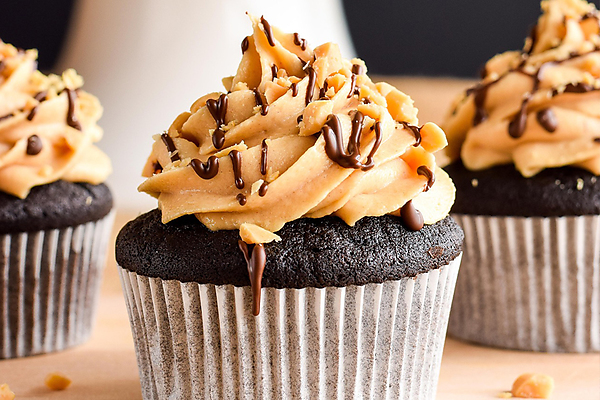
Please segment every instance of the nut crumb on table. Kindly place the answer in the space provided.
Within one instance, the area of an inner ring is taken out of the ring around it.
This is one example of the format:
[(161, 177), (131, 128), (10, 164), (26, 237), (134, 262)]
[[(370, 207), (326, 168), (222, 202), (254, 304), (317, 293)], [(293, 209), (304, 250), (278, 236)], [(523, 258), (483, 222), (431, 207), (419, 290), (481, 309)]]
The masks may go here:
[(0, 400), (11, 400), (15, 399), (15, 393), (10, 390), (9, 385), (5, 383), (0, 385)]
[(52, 390), (63, 390), (69, 387), (71, 383), (71, 380), (63, 374), (56, 372), (54, 372), (47, 375), (45, 379), (45, 383), (48, 388)]
[(548, 375), (536, 373), (525, 373), (518, 377), (513, 384), (511, 394), (515, 397), (521, 398), (548, 399), (551, 395), (554, 388), (554, 379)]

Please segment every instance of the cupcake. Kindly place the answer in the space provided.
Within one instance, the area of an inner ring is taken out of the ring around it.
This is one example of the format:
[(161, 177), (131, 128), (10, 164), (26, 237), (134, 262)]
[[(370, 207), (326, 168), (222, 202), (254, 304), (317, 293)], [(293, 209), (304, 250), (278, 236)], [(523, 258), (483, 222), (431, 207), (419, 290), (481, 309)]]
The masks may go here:
[(223, 79), (226, 92), (206, 94), (176, 118), (168, 130), (155, 136), (140, 190), (158, 198), (158, 208), (127, 223), (117, 238), (116, 253), (134, 337), (144, 398), (300, 398), (434, 398), (452, 295), (461, 257), (462, 231), (448, 215), (454, 199), (454, 186), (445, 172), (437, 168), (433, 153), (447, 145), (443, 131), (432, 123), (418, 126), (417, 111), (409, 97), (387, 83), (372, 83), (361, 59), (343, 60), (337, 45), (328, 42), (312, 50), (298, 34), (285, 34), (263, 19), (251, 17), (253, 33), (242, 41), (242, 59), (235, 76)]
[(582, 0), (549, 0), (541, 2), (543, 13), (527, 38), (523, 50), (501, 53), (487, 62), (482, 72), (482, 81), (461, 95), (444, 125), (449, 143), (440, 162), (457, 185), (457, 197), (451, 213), (465, 231), (464, 257), (448, 331), (454, 337), (481, 344), (504, 348), (550, 352), (592, 352), (600, 350), (600, 169), (600, 50), (599, 15), (594, 5)]
[(56, 351), (82, 343), (90, 336), (112, 220), (112, 195), (103, 183), (111, 170), (110, 161), (94, 144), (103, 134), (96, 123), (102, 111), (97, 99), (80, 89), (83, 83), (74, 70), (67, 70), (60, 76), (43, 74), (36, 69), (37, 50), (19, 50), (11, 45), (0, 42), (0, 272), (0, 358), (14, 358)]

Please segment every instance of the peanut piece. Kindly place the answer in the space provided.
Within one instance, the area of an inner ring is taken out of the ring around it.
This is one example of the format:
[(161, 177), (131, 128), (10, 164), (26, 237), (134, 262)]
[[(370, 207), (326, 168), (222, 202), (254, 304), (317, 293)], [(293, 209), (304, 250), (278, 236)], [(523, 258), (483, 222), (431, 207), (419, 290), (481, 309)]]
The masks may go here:
[(15, 394), (10, 389), (8, 385), (9, 384), (1, 384), (0, 387), (0, 400), (12, 400), (15, 398)]
[(48, 388), (52, 390), (63, 390), (69, 387), (71, 383), (71, 380), (63, 374), (56, 372), (54, 372), (47, 375), (45, 379), (45, 383)]
[(554, 382), (553, 378), (547, 375), (534, 373), (526, 373), (518, 377), (513, 384), (511, 393), (514, 397), (525, 398), (540, 398), (545, 399), (549, 398), (554, 388)]
[(434, 123), (428, 122), (421, 129), (421, 146), (427, 151), (432, 153), (437, 151), (443, 148), (447, 145), (447, 140), (444, 131), (438, 126)]

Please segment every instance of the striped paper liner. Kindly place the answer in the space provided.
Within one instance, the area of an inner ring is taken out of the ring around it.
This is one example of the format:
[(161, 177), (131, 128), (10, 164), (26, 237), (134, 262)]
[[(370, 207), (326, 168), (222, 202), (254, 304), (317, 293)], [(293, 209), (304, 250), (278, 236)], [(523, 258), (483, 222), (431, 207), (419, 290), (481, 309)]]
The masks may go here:
[(89, 338), (94, 320), (102, 273), (104, 266), (108, 242), (114, 217), (113, 212), (100, 220), (68, 228), (0, 235), (0, 359), (22, 357), (61, 350), (84, 342)]
[(549, 352), (596, 352), (600, 350), (600, 216), (550, 217), (504, 217), (453, 215), (465, 232), (464, 256), (449, 325), (449, 335), (480, 344), (503, 348)]
[(446, 266), (411, 278), (361, 286), (295, 289), (262, 288), (260, 316), (254, 317), (251, 311), (252, 299), (250, 287), (219, 286), (149, 278), (119, 267), (136, 347), (144, 399), (190, 398), (217, 399), (253, 399), (262, 398), (285, 399), (434, 399), (436, 390), (449, 312), (461, 256)]

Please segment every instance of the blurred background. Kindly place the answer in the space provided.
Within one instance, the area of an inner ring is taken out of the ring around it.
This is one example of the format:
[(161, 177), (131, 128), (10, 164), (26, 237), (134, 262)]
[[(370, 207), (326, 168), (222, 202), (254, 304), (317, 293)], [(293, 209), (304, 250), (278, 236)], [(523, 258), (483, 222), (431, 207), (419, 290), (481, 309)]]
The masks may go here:
[(135, 189), (142, 180), (140, 173), (152, 143), (151, 136), (166, 129), (179, 113), (188, 109), (193, 101), (208, 92), (221, 90), (221, 78), (235, 73), (241, 55), (240, 42), (251, 30), (245, 11), (265, 16), (270, 22), (288, 32), (299, 32), (313, 47), (326, 41), (339, 42), (344, 57), (358, 56), (366, 61), (370, 75), (421, 76), (475, 78), (484, 62), (496, 53), (511, 49), (520, 49), (527, 34), (540, 13), (539, 0), (454, 0), (450, 1), (416, 0), (305, 0), (301, 2), (285, 0), (228, 0), (218, 1), (178, 0), (3, 0), (0, 16), (0, 39), (21, 48), (39, 48), (39, 68), (46, 72), (58, 72), (73, 66), (86, 79), (84, 89), (99, 97), (105, 110), (100, 124), (106, 133), (99, 146), (111, 157), (115, 171), (109, 180), (119, 207), (142, 211), (156, 206), (155, 200)]

